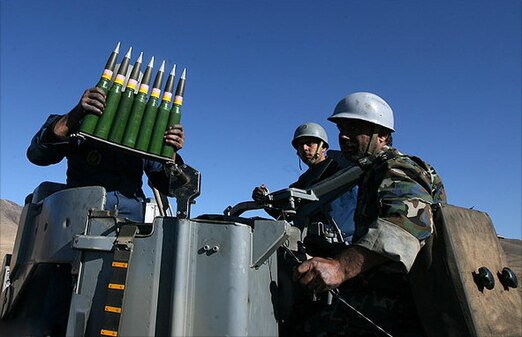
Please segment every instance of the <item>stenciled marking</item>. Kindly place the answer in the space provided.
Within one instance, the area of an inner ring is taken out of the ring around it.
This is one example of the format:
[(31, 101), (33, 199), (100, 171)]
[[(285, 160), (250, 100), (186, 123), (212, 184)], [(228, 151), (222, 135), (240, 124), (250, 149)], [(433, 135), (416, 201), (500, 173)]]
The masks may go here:
[(128, 268), (128, 263), (124, 262), (120, 262), (114, 261), (112, 263), (112, 267), (124, 268)]
[(122, 284), (109, 283), (108, 287), (109, 289), (124, 290), (125, 286), (126, 285)]
[(117, 307), (109, 306), (105, 306), (105, 311), (109, 312), (116, 313), (120, 314), (122, 310), (121, 308)]

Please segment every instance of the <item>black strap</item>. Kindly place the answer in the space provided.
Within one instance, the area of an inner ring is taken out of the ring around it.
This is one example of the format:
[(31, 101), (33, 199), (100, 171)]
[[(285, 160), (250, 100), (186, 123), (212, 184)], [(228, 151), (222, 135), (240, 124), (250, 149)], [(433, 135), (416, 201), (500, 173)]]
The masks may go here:
[(115, 244), (114, 256), (112, 264), (112, 273), (107, 288), (107, 296), (104, 308), (104, 315), (102, 327), (100, 331), (100, 336), (106, 336), (117, 337), (119, 330), (119, 324), (123, 308), (122, 307), (127, 278), (127, 273), (133, 249), (133, 241), (137, 231), (137, 226), (133, 225), (124, 225), (121, 228)]

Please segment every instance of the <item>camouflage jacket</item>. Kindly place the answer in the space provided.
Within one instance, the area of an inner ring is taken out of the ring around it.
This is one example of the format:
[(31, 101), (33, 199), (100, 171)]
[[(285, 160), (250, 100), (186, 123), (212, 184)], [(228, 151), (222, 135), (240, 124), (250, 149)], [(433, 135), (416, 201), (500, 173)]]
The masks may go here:
[(355, 231), (353, 241), (354, 245), (359, 245), (388, 258), (395, 263), (384, 265), (381, 269), (390, 268), (394, 271), (408, 272), (413, 264), (418, 253), (424, 244), (424, 240), (432, 234), (434, 226), (431, 205), (438, 203), (446, 203), (446, 197), (442, 181), (433, 168), (416, 157), (405, 155), (393, 148), (386, 147), (378, 156), (372, 167), (363, 176), (359, 184), (359, 193), (355, 218)]

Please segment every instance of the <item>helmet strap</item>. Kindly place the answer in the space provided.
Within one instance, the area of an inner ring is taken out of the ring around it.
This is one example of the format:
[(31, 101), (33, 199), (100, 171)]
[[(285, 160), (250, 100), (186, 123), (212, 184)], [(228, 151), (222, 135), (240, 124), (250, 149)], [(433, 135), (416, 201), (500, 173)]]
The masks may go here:
[(324, 145), (324, 142), (321, 140), (318, 144), (316, 151), (312, 158), (311, 163), (314, 164), (315, 164), (318, 158), (320, 157), (321, 151)]
[(380, 130), (379, 126), (375, 125), (374, 124), (373, 132), (369, 143), (368, 144), (366, 152), (366, 155), (370, 156), (373, 155), (377, 147), (378, 138), (379, 134), (379, 130)]

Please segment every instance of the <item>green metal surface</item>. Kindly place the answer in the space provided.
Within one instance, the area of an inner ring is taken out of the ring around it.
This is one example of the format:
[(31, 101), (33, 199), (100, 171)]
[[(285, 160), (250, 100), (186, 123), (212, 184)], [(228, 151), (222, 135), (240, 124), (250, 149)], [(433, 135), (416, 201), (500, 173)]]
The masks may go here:
[(142, 122), (140, 128), (136, 144), (136, 148), (142, 151), (147, 151), (150, 141), (152, 132), (156, 118), (157, 112), (159, 106), (159, 102), (160, 90), (163, 78), (164, 72), (164, 60), (155, 78), (152, 92), (146, 106)]
[[(112, 76), (116, 63), (117, 58), (119, 51), (119, 42), (115, 49), (111, 54), (106, 64), (105, 68), (101, 77), (96, 87), (100, 88), (107, 94), (110, 88), (110, 83)], [(100, 118), (100, 117), (94, 114), (87, 114), (84, 118), (80, 127), (80, 131), (91, 134), (93, 134), (94, 131)]]
[(141, 82), (139, 91), (134, 100), (131, 112), (127, 123), (122, 141), (123, 145), (134, 148), (137, 139), (144, 113), (147, 102), (147, 98), (149, 90), (149, 86), (151, 78), (154, 62), (154, 57), (152, 57), (146, 69), (143, 77)]
[(109, 91), (106, 102), (106, 105), (102, 115), (96, 126), (95, 130), (94, 135), (103, 139), (107, 139), (118, 108), (119, 103), (121, 99), (123, 85), (128, 68), (130, 60), (130, 55), (132, 48), (131, 48), (124, 58), (119, 68), (118, 73), (113, 85)]
[(135, 90), (141, 67), (142, 53), (139, 57), (135, 63), (124, 93), (122, 95), (115, 118), (110, 131), (109, 138), (110, 141), (120, 144), (122, 140), (131, 111), (135, 96)]

